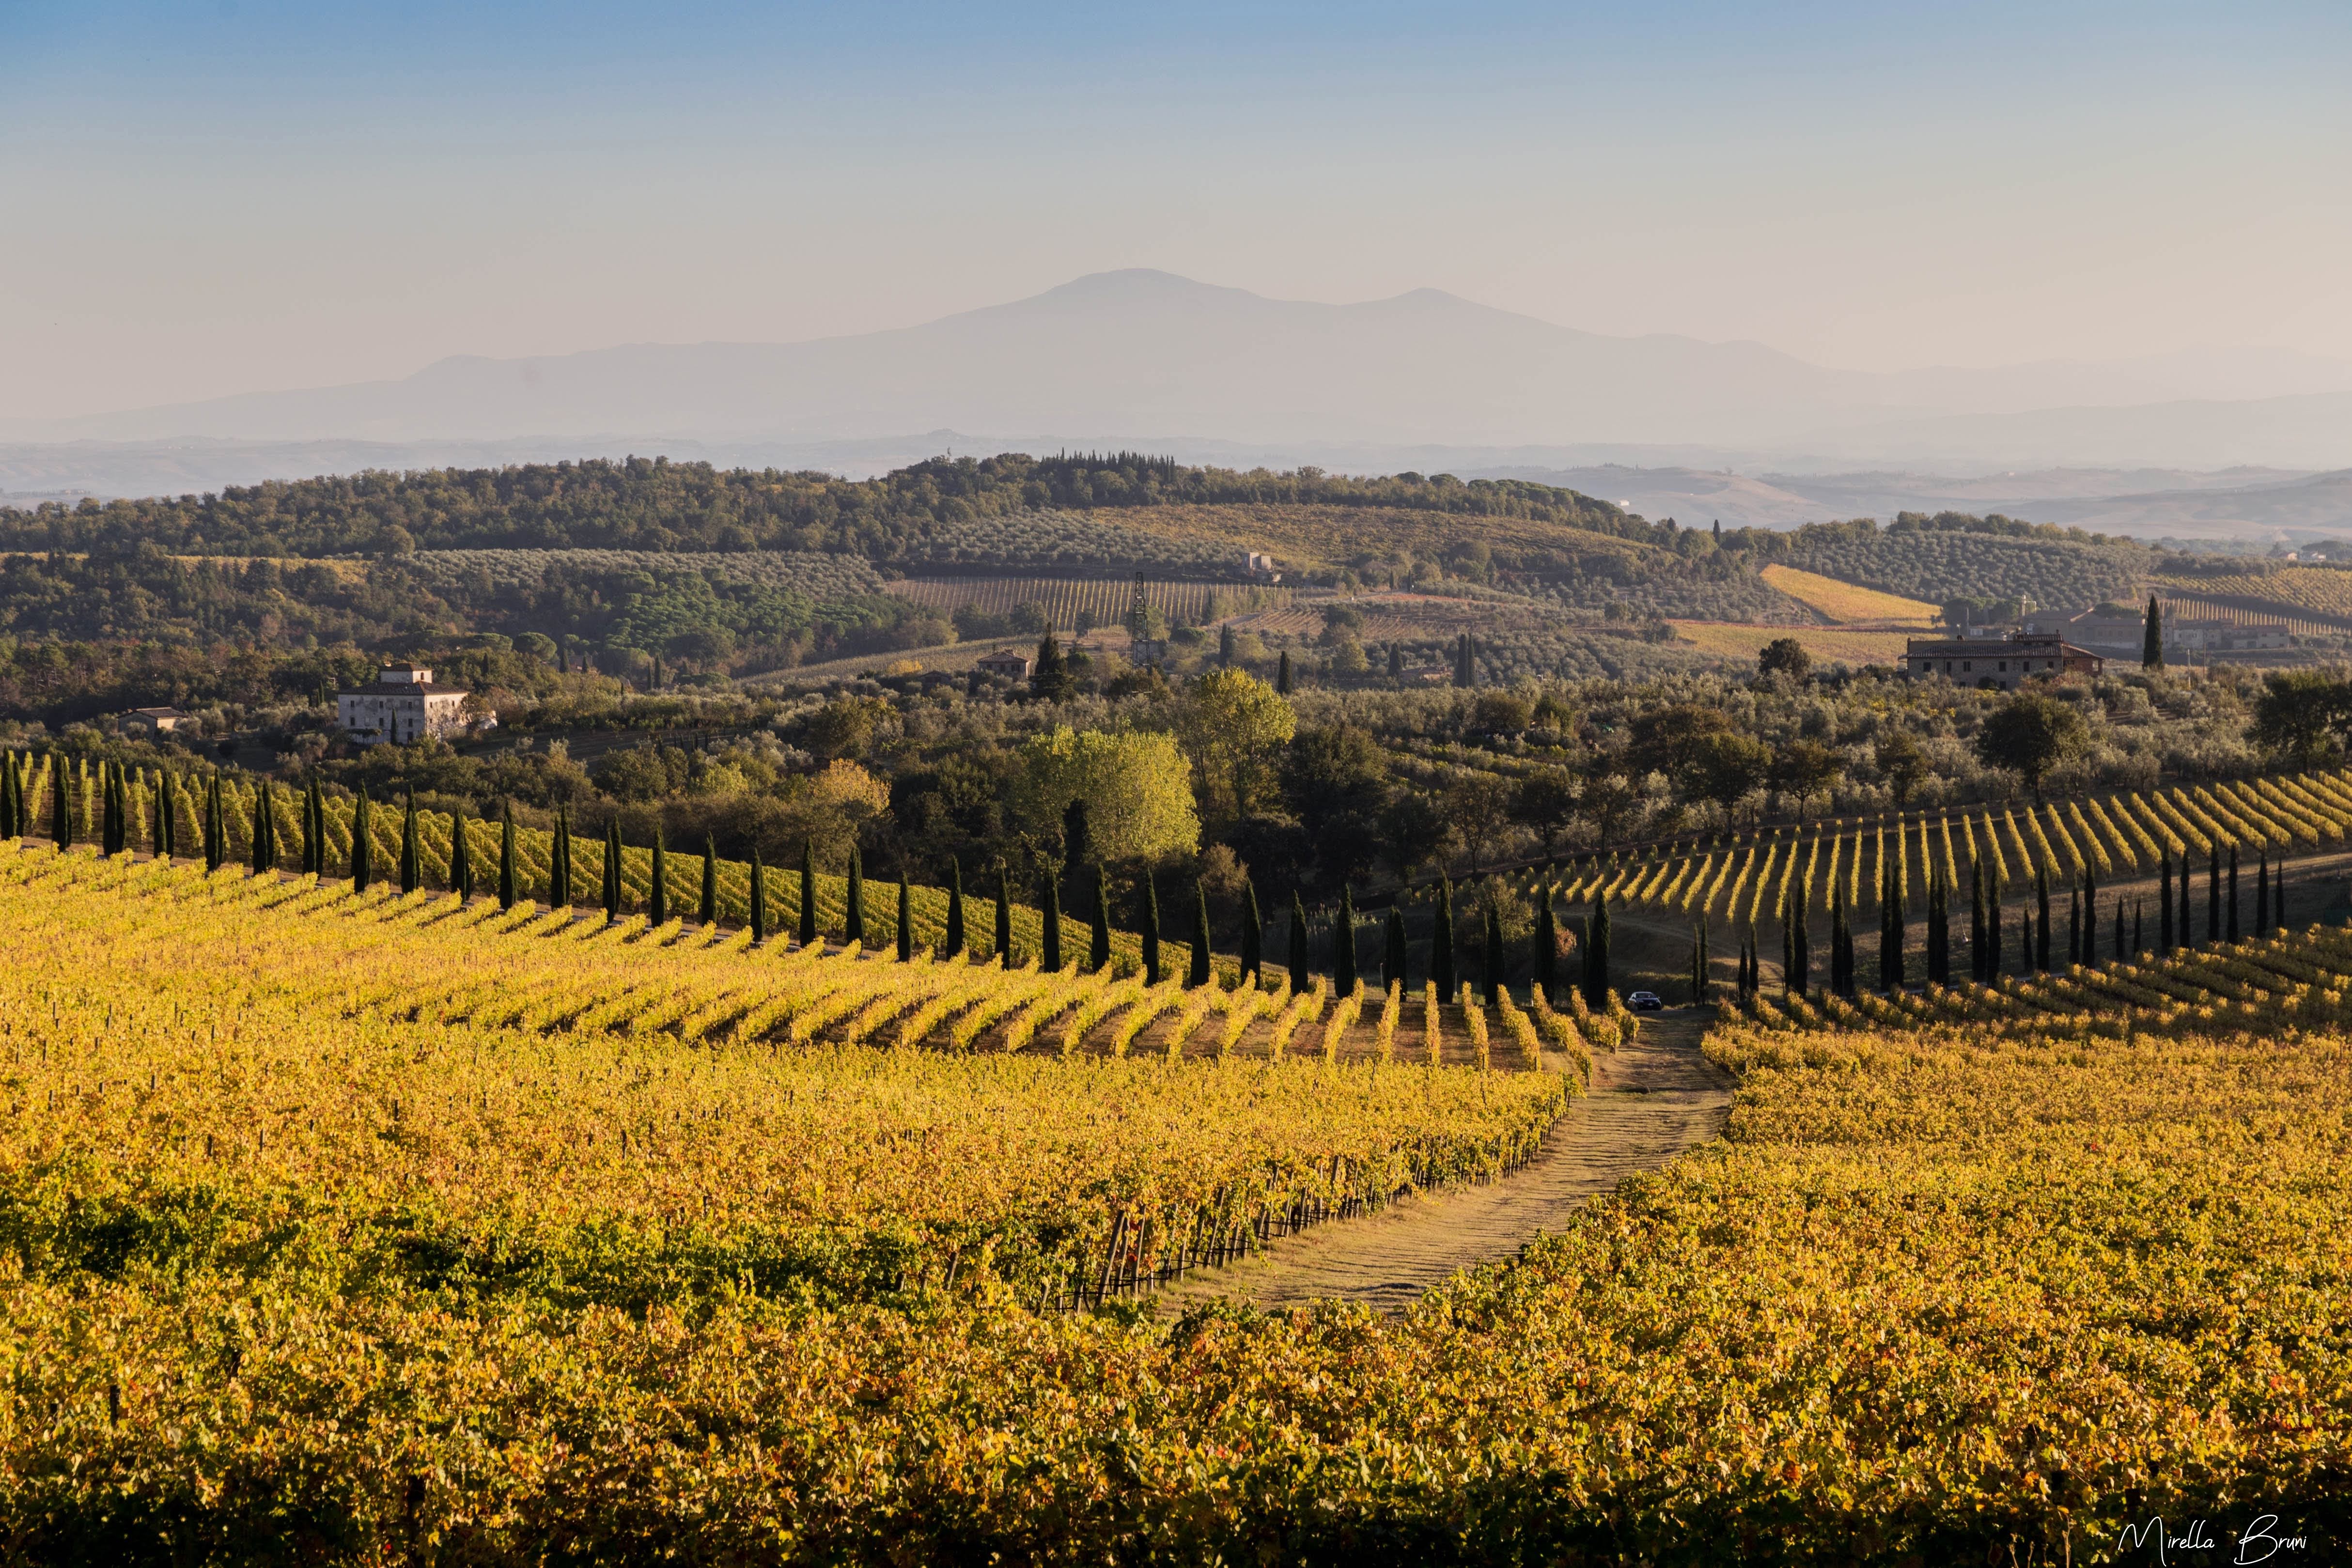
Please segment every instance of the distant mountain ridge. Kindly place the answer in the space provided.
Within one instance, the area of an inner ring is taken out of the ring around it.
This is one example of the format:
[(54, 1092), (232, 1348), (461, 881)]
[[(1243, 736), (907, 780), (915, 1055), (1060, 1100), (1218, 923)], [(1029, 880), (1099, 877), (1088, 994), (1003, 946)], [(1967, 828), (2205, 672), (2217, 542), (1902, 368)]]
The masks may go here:
[[(1033, 297), (907, 328), (795, 343), (637, 344), (524, 360), (449, 357), (400, 379), (0, 426), (0, 436), (20, 441), (525, 442), (593, 439), (622, 432), (699, 443), (854, 441), (928, 430), (1099, 432), (1108, 439), (1182, 436), (1255, 443), (1370, 442), (1472, 445), (1674, 443), (1843, 455), (2036, 444), (2043, 429), (2120, 448), (2190, 440), (2200, 421), (2224, 427), (2227, 440), (2301, 453), (2244, 459), (2314, 468), (2352, 463), (2352, 438), (2336, 409), (2352, 409), (2352, 365), (2267, 350), (2166, 357), (2109, 366), (2063, 364), (1881, 374), (1825, 369), (1759, 343), (1583, 332), (1425, 288), (1357, 305), (1287, 301), (1140, 269), (1089, 275)], [(2182, 404), (2200, 388), (2232, 396), (2256, 387), (2280, 393), (2266, 412), (2234, 402)], [(2204, 466), (2200, 455), (2158, 455), (2144, 460)], [(2087, 401), (2170, 408), (2063, 406)], [(2106, 460), (2090, 452), (2053, 461)]]

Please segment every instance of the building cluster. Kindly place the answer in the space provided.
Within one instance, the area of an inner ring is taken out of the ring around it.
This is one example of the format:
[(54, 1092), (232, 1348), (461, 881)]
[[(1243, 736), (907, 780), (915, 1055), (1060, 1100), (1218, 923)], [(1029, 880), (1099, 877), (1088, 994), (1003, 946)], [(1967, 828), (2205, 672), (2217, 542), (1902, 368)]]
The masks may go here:
[[(2144, 613), (2118, 614), (2094, 610), (2072, 616), (2036, 615), (2008, 624), (1962, 626), (1945, 637), (1907, 640), (1904, 669), (1912, 675), (1939, 674), (1958, 683), (1989, 689), (2013, 690), (2030, 679), (2099, 674), (2109, 658), (2138, 664), (2146, 652), (2147, 623)], [(2241, 623), (2218, 618), (2166, 617), (2162, 624), (2162, 653), (2168, 663), (2195, 663), (2195, 655), (2284, 651), (2294, 643), (2284, 626)]]

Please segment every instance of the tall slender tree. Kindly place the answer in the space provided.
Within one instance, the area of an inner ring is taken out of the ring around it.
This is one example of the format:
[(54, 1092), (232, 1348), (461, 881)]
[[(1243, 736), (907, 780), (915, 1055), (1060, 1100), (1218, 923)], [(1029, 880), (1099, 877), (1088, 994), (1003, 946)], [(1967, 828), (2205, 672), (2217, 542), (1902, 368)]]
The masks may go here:
[[(364, 894), (370, 885), (373, 872), (372, 801), (363, 784), (356, 795), (352, 817), (351, 862), (352, 883), (355, 894)], [(206, 856), (209, 870), (216, 866), (208, 821)]]
[(2123, 900), (2119, 894), (2114, 902), (2113, 943), (2113, 960), (2122, 964), (2130, 955), (2130, 950), (2126, 946), (2126, 936)]
[(1612, 988), (1612, 936), (1608, 897), (1604, 894), (1596, 898), (1587, 928), (1581, 979), (1581, 991), (1588, 1007), (1603, 1007)]
[(2255, 935), (2259, 939), (2266, 937), (2271, 934), (2270, 876), (2266, 847), (2261, 852), (2258, 869)]
[(1931, 873), (1927, 935), (1927, 966), (1928, 982), (1939, 986), (1948, 986), (1951, 979), (1949, 918), (1950, 885), (1948, 878), (1940, 872)]
[(1306, 911), (1298, 893), (1294, 889), (1287, 930), (1286, 953), (1289, 988), (1295, 993), (1307, 989), (1309, 985), (1309, 955)]
[(656, 819), (655, 838), (650, 859), (647, 911), (649, 926), (657, 929), (667, 924), (670, 915), (668, 891), (665, 829), (659, 818)]
[[(849, 845), (846, 881), (844, 941), (863, 946), (866, 937), (865, 913), (865, 890), (861, 852), (855, 842)], [(1000, 939), (1000, 951), (1005, 950), (1009, 945)], [(1000, 890), (1000, 904), (1004, 902), (1003, 893)], [(1000, 866), (1000, 888), (1002, 883), (1002, 870)]]
[(1391, 904), (1385, 917), (1382, 975), (1383, 988), (1409, 986), (1409, 946), (1405, 925), (1400, 906)]
[[(1094, 897), (1089, 921), (1088, 971), (1101, 974), (1111, 962), (1110, 917), (1106, 873), (1098, 862), (1094, 868), (1093, 885)], [(1257, 930), (1255, 896), (1253, 889), (1249, 896), (1251, 924), (1247, 930), (1253, 936)], [(1254, 944), (1247, 951), (1255, 953)]]
[(462, 905), (470, 902), (475, 891), (473, 864), (465, 807), (461, 804), (452, 808), (451, 847), (449, 868), (450, 888), (457, 896)]
[(2132, 947), (2135, 956), (2146, 950), (2146, 943), (2144, 932), (2144, 905), (2142, 900), (2135, 900), (2134, 905)]
[(2159, 913), (2158, 952), (2168, 954), (2175, 948), (2172, 864), (2168, 850), (2160, 852), (2159, 880)]
[(1187, 986), (1195, 988), (1210, 985), (1213, 975), (1211, 943), (1210, 920), (1204, 888), (1196, 881), (1196, 895), (1192, 935), (1192, 949), (1188, 965)]
[(2273, 892), (2274, 905), (2274, 927), (2282, 933), (2290, 929), (2287, 914), (2286, 896), (2287, 868), (2284, 853), (2273, 878)]
[(702, 858), (697, 922), (706, 929), (715, 927), (719, 918), (719, 875), (714, 837), (707, 833), (705, 851)]
[(1343, 997), (1352, 994), (1358, 980), (1358, 968), (1355, 933), (1355, 915), (1350, 886), (1344, 884), (1339, 915), (1334, 927), (1332, 947), (1332, 968), (1336, 995)]
[(1064, 967), (1062, 942), (1059, 877), (1049, 868), (1046, 874), (1040, 879), (1041, 948), (1041, 968), (1047, 973), (1058, 973)]
[(1157, 986), (1162, 982), (1160, 915), (1154, 876), (1147, 869), (1142, 881), (1139, 917), (1142, 964), (1147, 985)]
[(556, 810), (550, 857), (549, 902), (551, 909), (570, 911), (574, 895), (572, 873), (573, 841), (569, 823), (568, 807), (560, 801)]
[(2230, 847), (2228, 861), (2228, 880), (2226, 904), (2226, 922), (2227, 940), (2234, 945), (2240, 938), (2241, 911), (2239, 851), (2236, 843), (2232, 842)]
[(819, 930), (817, 914), (818, 888), (812, 841), (804, 838), (799, 877), (796, 939), (801, 946), (807, 946), (818, 941)]
[(2162, 611), (2157, 596), (2151, 592), (2145, 620), (2143, 652), (2143, 668), (2152, 670), (2164, 668)]
[[(2088, 960), (2084, 949), (2083, 901), (2081, 889), (2070, 889), (2070, 911), (2068, 960), (2070, 966), (2084, 964)], [(2091, 934), (2095, 942), (2095, 929)]]
[(1507, 960), (1498, 911), (1490, 899), (1485, 914), (1485, 949), (1482, 958), (1486, 1000), (1490, 1007), (1497, 1006), (1505, 987)]
[(1439, 897), (1433, 917), (1431, 953), (1431, 978), (1442, 1001), (1453, 1001), (1458, 990), (1454, 935), (1453, 905), (1450, 881), (1441, 876)]
[(755, 844), (751, 851), (749, 868), (749, 899), (748, 915), (753, 945), (764, 944), (770, 933), (769, 909), (764, 869), (760, 852)]
[(67, 763), (61, 756), (53, 752), (48, 759), (51, 780), (51, 837), (56, 847), (61, 850), (72, 847), (74, 838)]
[(497, 888), (498, 901), (502, 911), (510, 911), (521, 897), (517, 829), (510, 799), (502, 802)]
[[(902, 864), (897, 884), (897, 904), (895, 925), (895, 936), (898, 960), (903, 963), (913, 961), (914, 950), (909, 882), (906, 870)], [(1058, 931), (1047, 944), (1056, 961), (1050, 967), (1058, 970)], [(1048, 905), (1052, 904), (1051, 883), (1049, 879)]]
[(404, 896), (416, 891), (422, 879), (419, 830), (414, 788), (407, 791), (404, 806), (398, 870), (398, 879), (402, 893)]
[[(254, 831), (251, 846), (252, 869), (257, 873), (275, 873), (280, 855), (275, 805), (275, 789), (268, 780), (265, 779), (259, 783), (256, 793)], [(124, 803), (127, 811), (127, 797)]]
[(608, 921), (617, 921), (625, 910), (625, 860), (617, 817), (609, 819), (604, 841), (602, 876), (602, 902)]
[(2209, 944), (2218, 943), (2223, 938), (2221, 868), (2218, 843), (2209, 844), (2209, 859), (2207, 890), (2207, 917), (2206, 936)]
[(1242, 878), (1242, 980), (1265, 986), (1265, 919), (1258, 909), (1258, 883)]
[(1009, 895), (1009, 873), (1004, 862), (999, 861), (997, 870), (992, 942), (993, 954), (1000, 967), (1009, 968), (1013, 967), (1011, 903)]
[(963, 954), (967, 944), (966, 920), (960, 858), (951, 856), (948, 908), (942, 944), (942, 956), (953, 959)]
[(2051, 932), (2052, 928), (2050, 890), (2046, 865), (2036, 871), (2036, 904), (2037, 925), (2034, 938), (2032, 968), (2046, 974), (2051, 968)]
[(1972, 909), (1970, 956), (1970, 976), (1973, 980), (1982, 984), (1989, 977), (1987, 956), (1987, 909), (1982, 862), (1972, 858), (1970, 862)]
[(2191, 910), (2191, 885), (2193, 875), (2187, 851), (2184, 847), (2179, 894), (2178, 925), (2180, 946), (2194, 947), (2195, 938)]
[[(1538, 904), (1532, 949), (1531, 983), (1547, 1005), (1557, 998), (1559, 978), (1557, 922), (1553, 903), (1554, 889), (1548, 883)], [(1696, 936), (1700, 956), (1702, 984), (1705, 972), (1706, 917), (1702, 911)]]

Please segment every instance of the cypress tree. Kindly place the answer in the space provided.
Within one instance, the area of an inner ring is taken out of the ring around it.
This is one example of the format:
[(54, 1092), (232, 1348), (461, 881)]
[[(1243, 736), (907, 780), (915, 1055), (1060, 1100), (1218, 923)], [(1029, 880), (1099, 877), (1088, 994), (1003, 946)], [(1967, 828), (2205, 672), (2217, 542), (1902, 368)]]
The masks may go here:
[(257, 788), (254, 807), (254, 824), (249, 844), (251, 871), (257, 874), (275, 871), (277, 859), (276, 834), (271, 785), (265, 779)]
[(716, 925), (719, 916), (719, 877), (714, 837), (707, 833), (705, 852), (702, 860), (698, 919), (700, 925), (707, 929)]
[(520, 896), (517, 831), (510, 800), (502, 802), (499, 856), (497, 883), (497, 894), (501, 911), (511, 910)]
[(1391, 986), (1408, 986), (1409, 944), (1401, 907), (1391, 904), (1384, 924), (1384, 946), (1382, 970), (1383, 990)]
[(1041, 927), (1041, 968), (1049, 973), (1058, 973), (1063, 967), (1062, 939), (1058, 877), (1050, 871), (1041, 880), (1040, 898)]
[(801, 946), (807, 946), (818, 939), (817, 914), (817, 886), (812, 842), (804, 837), (800, 875), (797, 939)]
[(2168, 851), (2160, 852), (2160, 869), (2158, 949), (2160, 953), (2170, 953), (2174, 947), (2172, 879), (2171, 862)]
[(1948, 987), (1951, 977), (1949, 917), (1950, 885), (1945, 876), (1939, 873), (1931, 874), (1927, 943), (1927, 978), (1932, 984)]
[(74, 841), (66, 763), (62, 758), (52, 752), (50, 761), (51, 784), (51, 838), (59, 850), (70, 848)]
[(2070, 967), (2084, 963), (2087, 957), (2083, 949), (2083, 898), (2080, 889), (2070, 890), (2070, 915), (2068, 955)]
[(1276, 688), (1278, 694), (1288, 695), (1293, 691), (1293, 679), (1291, 655), (1286, 648), (1279, 655)]
[(2034, 942), (2033, 969), (2046, 974), (2051, 968), (2051, 907), (2047, 866), (2036, 870), (2036, 891), (2038, 923)]
[(1692, 1000), (1695, 1006), (1704, 1001), (1706, 986), (1703, 923), (1694, 923), (1689, 957), (1689, 982)]
[(407, 792), (404, 808), (398, 875), (401, 890), (404, 895), (415, 892), (421, 881), (421, 856), (414, 788)]
[(1141, 955), (1147, 985), (1157, 986), (1162, 982), (1161, 957), (1160, 939), (1160, 917), (1154, 876), (1148, 869), (1143, 878), (1140, 919)]
[(461, 905), (469, 902), (475, 892), (470, 844), (464, 806), (460, 804), (452, 810), (452, 836), (449, 874), (451, 891), (458, 896)]
[[(1110, 922), (1106, 873), (1098, 862), (1094, 869), (1094, 897), (1089, 921), (1088, 972), (1101, 973), (1111, 962)], [(1245, 952), (1251, 971), (1255, 974), (1258, 925), (1255, 895), (1253, 887), (1248, 895), (1250, 924), (1245, 929)]]
[(2266, 848), (2261, 853), (2258, 871), (2256, 923), (2255, 934), (2258, 938), (2267, 937), (2271, 932), (2270, 879)]
[(754, 945), (763, 944), (769, 934), (769, 915), (764, 870), (759, 852), (755, 845), (751, 853), (749, 874), (749, 919)]
[(1988, 876), (1987, 946), (1982, 979), (1988, 984), (2000, 978), (2001, 963), (2002, 939), (2001, 884), (1997, 872)]
[(1902, 943), (1903, 936), (1902, 911), (1897, 907), (1896, 892), (1891, 858), (1882, 857), (1880, 871), (1879, 908), (1880, 917), (1879, 989), (1892, 993), (1904, 988)]
[(2222, 938), (2222, 882), (2218, 845), (2210, 845), (2207, 892), (2207, 940), (2209, 944), (2217, 943)]
[(1850, 1000), (1854, 997), (1858, 983), (1854, 960), (1854, 949), (1850, 915), (1846, 904), (1846, 888), (1842, 883), (1832, 889), (1833, 916), (1832, 940), (1836, 972), (1833, 988), (1839, 996)]
[(942, 949), (943, 956), (951, 958), (963, 955), (967, 937), (960, 858), (951, 856), (949, 900)]
[[(898, 960), (901, 962), (911, 962), (913, 956), (913, 931), (909, 884), (905, 868), (902, 864), (898, 884), (895, 932)], [(1049, 950), (1058, 960), (1058, 932), (1048, 942)], [(1049, 880), (1047, 900), (1049, 912), (1054, 899)], [(1057, 961), (1052, 967), (1059, 968)]]
[(2144, 904), (2142, 900), (2135, 900), (2133, 922), (2132, 949), (2135, 956), (2146, 950), (2144, 928)]
[(1810, 984), (1810, 947), (1808, 925), (1802, 902), (1802, 886), (1797, 879), (1792, 878), (1782, 908), (1784, 929), (1784, 950), (1787, 967), (1784, 976), (1784, 994), (1801, 998), (1808, 994)]
[(1307, 989), (1309, 957), (1306, 912), (1297, 892), (1294, 889), (1287, 935), (1287, 963), (1289, 988), (1294, 994)]
[(2230, 847), (2228, 865), (2227, 916), (2227, 940), (2234, 945), (2240, 938), (2240, 883), (2238, 846), (2233, 842)]
[[(861, 852), (854, 841), (849, 847), (845, 912), (845, 942), (863, 945), (866, 939), (864, 884)], [(1001, 922), (1000, 946), (1003, 946)], [(1000, 890), (1000, 904), (1005, 901)], [(1002, 882), (1002, 870), (1000, 866), (1000, 885)]]
[(1192, 937), (1192, 951), (1188, 967), (1187, 986), (1195, 988), (1210, 984), (1213, 974), (1212, 959), (1210, 921), (1204, 889), (1196, 883), (1196, 898)]
[(994, 955), (1000, 966), (1006, 968), (1013, 967), (1013, 944), (1009, 882), (1005, 864), (1000, 861), (998, 870), (993, 940)]
[(2288, 922), (2286, 900), (2286, 862), (2284, 854), (2273, 882), (2275, 922), (2276, 928), (2283, 933), (2290, 929)]
[(1606, 895), (1597, 898), (1588, 925), (1582, 977), (1582, 991), (1588, 1007), (1603, 1007), (1612, 987), (1612, 927)]
[(1240, 938), (1240, 967), (1244, 981), (1262, 984), (1263, 946), (1263, 924), (1260, 907), (1253, 882), (1245, 880)]
[[(352, 887), (355, 894), (365, 894), (372, 880), (372, 802), (366, 789), (362, 784), (355, 799), (352, 821), (351, 863)], [(212, 813), (208, 806), (206, 857), (209, 868), (214, 863), (209, 819)]]
[(16, 796), (16, 754), (12, 749), (0, 753), (0, 838), (15, 839), (21, 836), (17, 822), (17, 807)]
[(1341, 997), (1352, 994), (1358, 979), (1358, 969), (1355, 936), (1355, 918), (1351, 887), (1343, 883), (1342, 899), (1333, 935), (1332, 952), (1332, 967), (1336, 995)]
[(111, 762), (102, 762), (100, 771), (101, 809), (99, 838), (102, 856), (110, 857), (115, 852), (114, 843), (118, 830)]
[(1971, 956), (1971, 979), (1980, 983), (1987, 979), (1986, 947), (1987, 926), (1982, 863), (1972, 859), (1970, 863), (1972, 903)]
[(1431, 954), (1431, 976), (1442, 1001), (1452, 1001), (1456, 994), (1456, 977), (1450, 882), (1442, 876), (1438, 903), (1433, 917)]
[(649, 927), (657, 928), (666, 924), (670, 916), (667, 873), (666, 832), (663, 824), (656, 818), (655, 840), (650, 857), (647, 910)]
[(2177, 917), (2179, 946), (2187, 947), (2193, 946), (2195, 943), (2190, 898), (2192, 877), (2188, 852), (2184, 848), (2179, 891), (2179, 906)]
[(1486, 1000), (1490, 1007), (1497, 1005), (1504, 987), (1507, 961), (1498, 911), (1490, 901), (1486, 912), (1483, 964), (1486, 985)]
[(561, 803), (557, 806), (551, 848), (549, 879), (549, 902), (551, 909), (569, 910), (572, 901), (572, 842), (566, 805)]
[(2143, 669), (2160, 669), (2164, 667), (2161, 608), (2156, 595), (2151, 592), (2145, 622), (2143, 653)]
[(604, 840), (601, 881), (602, 904), (608, 921), (619, 920), (623, 908), (623, 855), (617, 817), (609, 820)]
[(2127, 947), (2123, 900), (2118, 894), (2114, 906), (2113, 942), (2113, 960), (2119, 963), (2126, 960), (2131, 950)]
[[(1538, 908), (1532, 958), (1531, 979), (1538, 993), (1548, 1004), (1556, 998), (1558, 987), (1557, 923), (1552, 903), (1553, 889), (1548, 886)], [(1703, 913), (1698, 926), (1698, 941), (1701, 956), (1700, 975), (1704, 976), (1706, 929), (1705, 916)]]

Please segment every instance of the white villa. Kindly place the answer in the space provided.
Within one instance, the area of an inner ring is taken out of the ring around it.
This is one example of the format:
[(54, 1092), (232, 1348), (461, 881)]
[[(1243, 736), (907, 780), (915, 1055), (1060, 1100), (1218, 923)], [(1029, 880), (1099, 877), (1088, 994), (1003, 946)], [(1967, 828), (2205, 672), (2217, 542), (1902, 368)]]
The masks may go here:
[[(468, 726), (463, 709), (467, 692), (433, 683), (433, 670), (403, 663), (383, 666), (375, 682), (356, 690), (338, 692), (338, 723), (353, 741), (362, 744), (405, 743), (461, 734)], [(485, 726), (496, 724), (494, 716), (484, 718)]]

